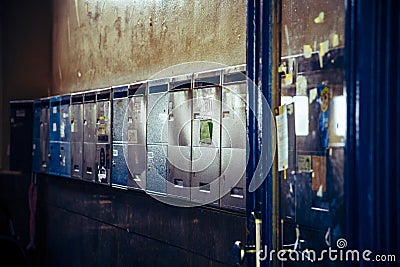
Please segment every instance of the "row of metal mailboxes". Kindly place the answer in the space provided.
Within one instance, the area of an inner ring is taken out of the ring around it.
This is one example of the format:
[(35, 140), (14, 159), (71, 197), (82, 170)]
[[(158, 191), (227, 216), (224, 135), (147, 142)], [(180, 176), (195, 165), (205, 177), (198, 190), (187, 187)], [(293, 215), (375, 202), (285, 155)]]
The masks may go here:
[(244, 65), (228, 68), (155, 80), (103, 89), (39, 99), (34, 101), (33, 157), (32, 168), (36, 172), (75, 178), (122, 188), (137, 189), (196, 205), (207, 204), (243, 209), (245, 205), (246, 128), (246, 108), (247, 82), (244, 73)]

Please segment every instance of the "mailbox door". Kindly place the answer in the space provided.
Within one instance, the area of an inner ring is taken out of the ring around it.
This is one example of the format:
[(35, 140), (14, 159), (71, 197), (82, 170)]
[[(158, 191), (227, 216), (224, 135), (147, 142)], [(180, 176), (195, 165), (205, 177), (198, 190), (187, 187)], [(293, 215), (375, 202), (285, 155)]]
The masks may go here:
[(170, 96), (168, 116), (168, 171), (167, 175), (168, 179), (167, 188), (167, 193), (170, 195), (190, 200), (190, 188), (191, 166), (191, 130), (192, 107), (191, 93), (188, 89), (183, 91), (177, 91), (169, 92)]
[(152, 192), (162, 193), (166, 193), (166, 188), (167, 166), (167, 145), (147, 145), (147, 161), (146, 184), (146, 190)]
[(83, 142), (90, 143), (95, 143), (96, 141), (96, 104), (94, 103), (84, 103), (83, 127)]
[(220, 182), (221, 206), (226, 208), (245, 209), (246, 199), (245, 193), (246, 189), (245, 173), (246, 167), (246, 94), (247, 89), (246, 82), (239, 82), (225, 85), (222, 90), (222, 131), (221, 144), (222, 148), (221, 161), (221, 177)]
[(60, 159), (60, 143), (58, 142), (50, 141), (49, 147), (49, 151), (48, 164), (49, 165), (48, 169), (48, 173), (51, 174), (55, 175), (59, 175), (60, 171), (60, 163), (59, 165)]
[(84, 170), (82, 161), (83, 159), (83, 143), (81, 142), (71, 142), (71, 152), (70, 150), (71, 156), (71, 176), (75, 178), (82, 179), (82, 174)]
[(220, 186), (219, 181), (221, 162), (220, 136), (221, 134), (221, 87), (215, 86), (216, 87), (198, 88), (193, 89), (193, 114), (192, 137), (192, 166), (191, 189), (191, 201), (202, 204), (208, 204), (219, 205)]
[(71, 142), (83, 142), (84, 137), (83, 134), (83, 104), (73, 104), (75, 105), (71, 105), (70, 125), (71, 133)]
[(96, 182), (103, 184), (110, 184), (110, 153), (110, 144), (97, 144), (96, 147)]
[(96, 144), (94, 143), (83, 143), (83, 177), (82, 175), (83, 180), (94, 182), (96, 181), (96, 174), (97, 170), (96, 161)]
[(146, 189), (146, 146), (142, 144), (128, 144), (128, 170), (129, 172), (128, 187), (134, 189), (142, 189), (142, 190)]
[(113, 122), (112, 120), (113, 125), (112, 132), (113, 142), (120, 142), (125, 141), (127, 140), (123, 140), (124, 123), (125, 116), (127, 116), (129, 99), (127, 97), (123, 98), (115, 99), (113, 101)]
[(127, 187), (129, 178), (128, 171), (127, 163), (124, 155), (128, 152), (124, 151), (127, 150), (127, 144), (113, 144), (112, 159), (112, 184), (118, 186)]
[(46, 173), (48, 172), (49, 147), (49, 110), (48, 106), (43, 107), (42, 105), (41, 111), (40, 134), (40, 142), (41, 162), (41, 169), (40, 167), (41, 172)]
[(70, 105), (68, 104), (62, 104), (60, 107), (60, 141), (69, 142), (71, 139), (71, 128), (70, 109)]
[(70, 149), (71, 145), (70, 142), (60, 142), (60, 151), (59, 166), (60, 170), (59, 171), (60, 175), (66, 177), (71, 177), (71, 158)]

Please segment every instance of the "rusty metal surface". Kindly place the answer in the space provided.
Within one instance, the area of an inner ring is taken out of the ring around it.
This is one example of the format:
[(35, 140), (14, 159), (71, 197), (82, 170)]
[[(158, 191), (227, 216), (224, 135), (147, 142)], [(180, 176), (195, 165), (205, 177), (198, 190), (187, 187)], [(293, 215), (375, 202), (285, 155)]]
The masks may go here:
[(159, 1), (155, 0), (139, 1), (98, 1), (94, 0), (82, 1), (67, 1), (55, 0), (53, 7), (54, 14), (53, 43), (53, 94), (85, 90), (127, 83), (137, 80), (143, 80), (165, 68), (177, 64), (190, 61), (212, 61), (230, 65), (243, 64), (245, 60), (245, 37), (246, 33), (245, 14), (246, 5), (244, 0), (198, 1), (183, 0), (179, 1)]

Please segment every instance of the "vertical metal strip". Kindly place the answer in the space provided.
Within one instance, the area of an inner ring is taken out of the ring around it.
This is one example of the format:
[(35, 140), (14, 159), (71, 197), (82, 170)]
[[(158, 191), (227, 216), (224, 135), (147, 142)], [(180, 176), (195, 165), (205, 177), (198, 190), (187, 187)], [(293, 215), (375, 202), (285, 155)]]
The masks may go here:
[[(357, 206), (357, 198), (354, 194), (350, 194), (350, 188), (354, 188), (356, 185), (356, 179), (350, 179), (350, 177), (355, 177), (356, 154), (357, 136), (356, 103), (357, 96), (356, 92), (357, 88), (356, 83), (355, 67), (356, 63), (355, 49), (357, 41), (355, 34), (356, 28), (356, 18), (357, 10), (354, 1), (350, 0), (346, 0), (345, 29), (345, 38), (346, 46), (345, 44), (346, 72), (345, 70), (346, 80), (347, 106), (347, 127), (345, 153), (345, 174), (344, 185), (345, 195), (344, 193), (346, 214), (351, 214), (357, 211), (353, 208)], [(358, 236), (357, 232), (353, 230), (358, 223), (358, 218), (351, 219), (350, 216), (346, 216), (346, 237), (351, 240), (358, 240)]]
[[(247, 1), (247, 76), (257, 85), (257, 89), (250, 83), (248, 89), (248, 101), (249, 105), (254, 111), (258, 111), (264, 107), (260, 106), (260, 100), (262, 96), (266, 98), (269, 105), (271, 106), (272, 92), (273, 83), (272, 78), (272, 69), (273, 65), (272, 54), (272, 37), (273, 28), (271, 7), (273, 3), (269, 1), (253, 0)], [(246, 207), (248, 233), (247, 242), (248, 245), (254, 245), (255, 230), (254, 225), (255, 223), (251, 215), (252, 212), (261, 212), (262, 227), (261, 232), (262, 244), (256, 244), (259, 246), (271, 248), (272, 244), (272, 176), (270, 171), (265, 169), (260, 171), (260, 175), (267, 175), (267, 177), (261, 186), (253, 193), (248, 193)], [(246, 184), (247, 190), (251, 179), (259, 161), (260, 152), (263, 144), (268, 145), (272, 134), (269, 125), (270, 116), (265, 114), (259, 113), (263, 117), (255, 118), (253, 113), (249, 110), (247, 130), (249, 139), (249, 162), (247, 166), (247, 179)], [(254, 266), (254, 257), (248, 257), (248, 266)], [(268, 261), (261, 263), (264, 267), (271, 263)]]
[[(250, 107), (257, 107), (257, 93), (253, 82), (256, 80), (256, 70), (255, 66), (256, 62), (255, 51), (255, 0), (247, 0), (247, 29), (246, 48), (247, 50), (246, 55), (247, 59), (246, 70), (249, 81), (247, 99), (248, 107), (247, 130), (249, 143), (249, 147), (247, 149), (248, 157), (248, 161), (246, 169), (246, 225), (247, 229), (246, 234), (246, 241), (247, 245), (255, 245), (255, 227), (252, 212), (255, 206), (255, 193), (248, 190), (251, 179), (257, 165), (258, 159), (258, 155), (257, 151), (258, 145), (258, 125), (254, 114)], [(255, 258), (250, 256), (246, 258), (248, 266), (254, 266), (255, 262)]]
[[(271, 71), (272, 74), (271, 79), (272, 83), (271, 98), (271, 102), (270, 106), (275, 107), (280, 105), (280, 94), (281, 96), (280, 87), (280, 75), (277, 70), (280, 62), (281, 52), (281, 42), (280, 29), (282, 29), (281, 20), (282, 4), (282, 0), (272, 0), (271, 13), (272, 22), (270, 23), (275, 26), (273, 26), (271, 38), (271, 50), (272, 65), (273, 69)], [(280, 231), (281, 227), (279, 219), (280, 217), (280, 193), (278, 176), (277, 161), (277, 157), (275, 157), (271, 170), (272, 174), (272, 227), (272, 244), (273, 248), (280, 248), (280, 243), (279, 243), (281, 234)]]
[[(273, 68), (272, 55), (272, 46), (273, 28), (271, 10), (272, 1), (260, 1), (260, 33), (259, 44), (260, 71), (259, 84), (262, 96), (266, 99), (270, 107), (272, 103), (271, 99), (272, 95), (272, 72)], [(261, 170), (262, 175), (267, 175), (267, 177), (264, 181), (261, 187), (259, 198), (262, 222), (262, 248), (268, 248), (272, 249), (272, 206), (272, 174), (271, 170)], [(272, 132), (270, 119), (273, 119), (267, 114), (261, 114), (263, 117), (262, 121), (261, 146), (266, 146), (271, 143)], [(269, 261), (262, 262), (262, 266), (270, 266), (271, 262)], [(265, 107), (263, 110), (267, 110)]]

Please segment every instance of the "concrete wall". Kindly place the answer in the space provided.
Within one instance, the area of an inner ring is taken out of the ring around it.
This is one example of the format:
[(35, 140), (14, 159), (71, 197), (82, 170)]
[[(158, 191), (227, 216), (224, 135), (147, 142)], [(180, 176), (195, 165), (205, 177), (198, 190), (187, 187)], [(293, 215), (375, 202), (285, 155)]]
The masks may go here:
[(98, 1), (94, 0), (82, 1), (77, 0), (73, 1), (54, 0), (53, 13), (54, 22), (53, 35), (53, 83), (52, 94), (58, 94), (100, 88), (127, 83), (137, 80), (143, 80), (167, 67), (189, 61), (211, 61), (231, 65), (241, 64), (245, 63), (246, 33), (246, 0), (223, 0), (219, 1), (197, 0), (163, 1), (159, 0), (113, 1)]

